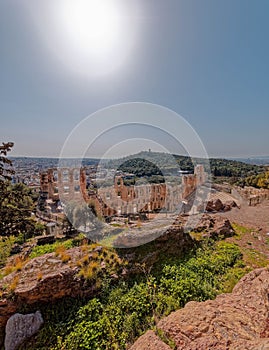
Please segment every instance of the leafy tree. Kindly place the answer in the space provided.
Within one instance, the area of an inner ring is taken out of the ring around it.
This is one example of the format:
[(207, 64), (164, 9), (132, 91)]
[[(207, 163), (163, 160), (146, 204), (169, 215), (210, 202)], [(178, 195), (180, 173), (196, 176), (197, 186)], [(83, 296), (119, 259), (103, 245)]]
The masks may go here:
[(7, 153), (11, 150), (14, 145), (14, 143), (12, 142), (4, 143), (3, 141), (2, 146), (0, 146), (0, 180), (9, 180), (11, 179), (11, 175), (14, 174), (14, 170), (12, 168), (12, 162), (7, 157)]
[(7, 158), (7, 154), (14, 145), (11, 141), (0, 146), (0, 235), (5, 236), (18, 236), (22, 234), (24, 238), (24, 240), (35, 233), (36, 225), (35, 221), (32, 219), (31, 214), (34, 207), (32, 198), (31, 197), (31, 190), (23, 184), (18, 184), (12, 185), (10, 181), (11, 175), (15, 173), (12, 168), (12, 162)]
[(269, 173), (268, 171), (257, 175), (253, 175), (246, 178), (244, 184), (244, 185), (251, 186), (258, 188), (269, 189)]

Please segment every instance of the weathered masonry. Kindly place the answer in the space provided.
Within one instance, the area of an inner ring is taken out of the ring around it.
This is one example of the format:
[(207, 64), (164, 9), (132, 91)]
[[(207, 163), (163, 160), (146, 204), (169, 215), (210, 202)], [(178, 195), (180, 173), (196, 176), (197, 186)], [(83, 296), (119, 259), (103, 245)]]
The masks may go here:
[(196, 190), (196, 188), (204, 184), (206, 180), (206, 176), (203, 165), (197, 165), (194, 170), (194, 174), (183, 175), (179, 184), (175, 185), (164, 183), (157, 184), (133, 185), (125, 185), (124, 180), (124, 175), (118, 175), (114, 177), (114, 185), (105, 187), (103, 186), (95, 190), (87, 190), (87, 183), (86, 168), (70, 168), (50, 169), (40, 174), (40, 184), (41, 190), (40, 195), (45, 201), (78, 202), (94, 203), (98, 213), (104, 217), (119, 215), (126, 215), (130, 214), (155, 212), (163, 209), (168, 212), (172, 212), (176, 210), (180, 203)]

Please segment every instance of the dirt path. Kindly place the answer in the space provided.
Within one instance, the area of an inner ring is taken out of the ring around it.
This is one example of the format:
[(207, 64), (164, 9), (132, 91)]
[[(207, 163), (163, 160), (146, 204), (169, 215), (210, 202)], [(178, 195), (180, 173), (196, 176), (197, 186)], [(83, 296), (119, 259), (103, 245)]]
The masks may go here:
[(259, 229), (264, 234), (269, 233), (269, 201), (267, 201), (252, 207), (248, 206), (246, 203), (242, 203), (241, 208), (233, 208), (231, 211), (219, 214), (228, 218), (231, 222), (235, 222), (243, 226), (250, 227), (254, 229)]
[[(269, 263), (269, 201), (259, 204), (254, 207), (250, 207), (245, 203), (241, 203), (241, 208), (234, 208), (228, 212), (215, 214), (223, 216), (229, 219), (231, 223), (235, 223), (242, 226), (251, 229), (241, 233), (239, 237), (234, 237), (227, 239), (239, 245), (243, 250), (246, 260), (248, 260), (251, 266), (256, 267), (264, 266)], [(255, 253), (255, 251), (261, 254), (261, 255)]]

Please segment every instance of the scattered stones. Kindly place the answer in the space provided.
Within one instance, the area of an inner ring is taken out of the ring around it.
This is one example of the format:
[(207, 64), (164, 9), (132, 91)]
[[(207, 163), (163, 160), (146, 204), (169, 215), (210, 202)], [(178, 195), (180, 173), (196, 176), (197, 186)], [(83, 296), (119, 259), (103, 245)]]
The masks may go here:
[(206, 209), (208, 212), (221, 211), (223, 210), (224, 206), (221, 200), (219, 199), (216, 199), (208, 201), (206, 208)]
[(230, 210), (235, 207), (237, 207), (237, 205), (235, 201), (231, 201), (224, 203), (223, 210), (225, 212), (226, 212)]
[(222, 201), (218, 198), (211, 200), (209, 200), (206, 206), (206, 211), (211, 212), (221, 212), (221, 211), (225, 212), (229, 211), (233, 208), (238, 206), (236, 202), (234, 200), (230, 200)]
[(216, 215), (212, 216), (205, 214), (202, 218), (198, 225), (192, 230), (195, 232), (203, 232), (205, 237), (206, 236), (216, 239), (220, 236), (225, 238), (233, 236), (235, 233), (232, 227), (230, 222), (227, 218), (220, 216)]

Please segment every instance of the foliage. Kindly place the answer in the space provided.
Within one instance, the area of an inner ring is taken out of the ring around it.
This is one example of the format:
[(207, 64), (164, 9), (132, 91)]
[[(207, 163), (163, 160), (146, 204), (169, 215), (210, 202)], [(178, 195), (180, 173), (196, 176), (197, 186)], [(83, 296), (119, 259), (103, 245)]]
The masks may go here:
[(65, 249), (69, 249), (75, 246), (74, 240), (70, 239), (63, 242), (59, 240), (52, 244), (48, 244), (37, 246), (34, 247), (29, 257), (32, 258), (33, 258), (49, 253), (56, 252), (59, 247), (63, 247)]
[(257, 175), (253, 175), (248, 177), (244, 180), (243, 185), (256, 187), (257, 188), (269, 189), (269, 171), (267, 171)]
[[(82, 247), (84, 253), (82, 257), (77, 261), (77, 265), (80, 269), (79, 276), (83, 277), (86, 280), (93, 282), (98, 286), (102, 283), (102, 279), (109, 278), (112, 274), (116, 274), (122, 271), (122, 270), (127, 263), (119, 257), (114, 251), (113, 249), (107, 249), (96, 244), (90, 244), (92, 245)], [(97, 247), (101, 248), (100, 251)]]
[(128, 160), (121, 164), (118, 170), (128, 173), (133, 173), (138, 177), (147, 176), (158, 175), (162, 175), (162, 173), (160, 169), (153, 163), (145, 159), (139, 158), (134, 158)]
[(12, 185), (6, 181), (0, 181), (0, 214), (1, 218), (0, 225), (0, 234), (3, 236), (18, 235), (21, 233), (25, 234), (28, 232), (33, 233), (35, 228), (35, 224), (31, 217), (31, 213), (33, 209), (33, 202), (31, 198), (30, 191), (24, 184), (20, 184)]
[(11, 250), (12, 247), (15, 242), (15, 237), (13, 236), (9, 236), (11, 237), (0, 237), (0, 268), (2, 268), (5, 264), (10, 254)]
[[(247, 164), (239, 161), (224, 159), (213, 158), (209, 159), (209, 163), (206, 159), (196, 158), (192, 158), (188, 156), (174, 155), (168, 155), (164, 153), (154, 152), (142, 152), (120, 159), (112, 160), (108, 161), (107, 167), (116, 168), (122, 171), (135, 174), (136, 178), (146, 177), (147, 181), (156, 183), (163, 182), (163, 172), (172, 174), (176, 174), (178, 169), (192, 173), (193, 173), (195, 164), (204, 164), (206, 171), (211, 173), (215, 181), (219, 179), (225, 180), (233, 183), (244, 184), (244, 179), (250, 176), (256, 176), (264, 171), (264, 167), (251, 164)], [(133, 180), (126, 179), (126, 184), (132, 184)]]
[(11, 179), (11, 175), (15, 172), (14, 171), (12, 168), (12, 162), (7, 157), (7, 153), (11, 151), (11, 150), (14, 145), (14, 143), (12, 142), (4, 143), (4, 141), (0, 147), (0, 179), (1, 181), (5, 180), (9, 180)]
[(242, 236), (246, 234), (246, 233), (250, 233), (252, 230), (249, 228), (243, 226), (236, 223), (232, 223), (232, 227), (234, 230), (236, 235), (235, 238), (236, 239), (238, 240), (242, 238)]
[(30, 236), (34, 234), (36, 229), (39, 229), (31, 218), (31, 214), (34, 208), (31, 190), (23, 184), (12, 185), (10, 182), (11, 176), (14, 172), (11, 167), (12, 163), (7, 157), (7, 152), (9, 152), (13, 146), (13, 143), (9, 142), (10, 143), (3, 143), (3, 146), (0, 146), (0, 218), (1, 216), (0, 225), (0, 236), (10, 236), (12, 235), (17, 236), (23, 233), (25, 241), (27, 234)]
[[(244, 268), (240, 267), (241, 255), (239, 248), (234, 244), (223, 242), (212, 243), (208, 242), (184, 258), (175, 257), (167, 260), (159, 266), (161, 273), (146, 273), (141, 276), (136, 275), (127, 281), (121, 281), (118, 285), (114, 285), (106, 279), (102, 280), (103, 287), (100, 295), (88, 301), (75, 301), (69, 304), (69, 310), (64, 306), (65, 300), (42, 309), (45, 319), (45, 325), (33, 340), (33, 347), (28, 342), (27, 349), (42, 349), (45, 343), (47, 349), (53, 350), (84, 349), (98, 350), (115, 349), (123, 350), (139, 336), (149, 328), (153, 328), (161, 317), (182, 306), (190, 300), (205, 300), (209, 298), (214, 298), (216, 294), (231, 289), (244, 272)], [(228, 284), (228, 279), (233, 282)]]

